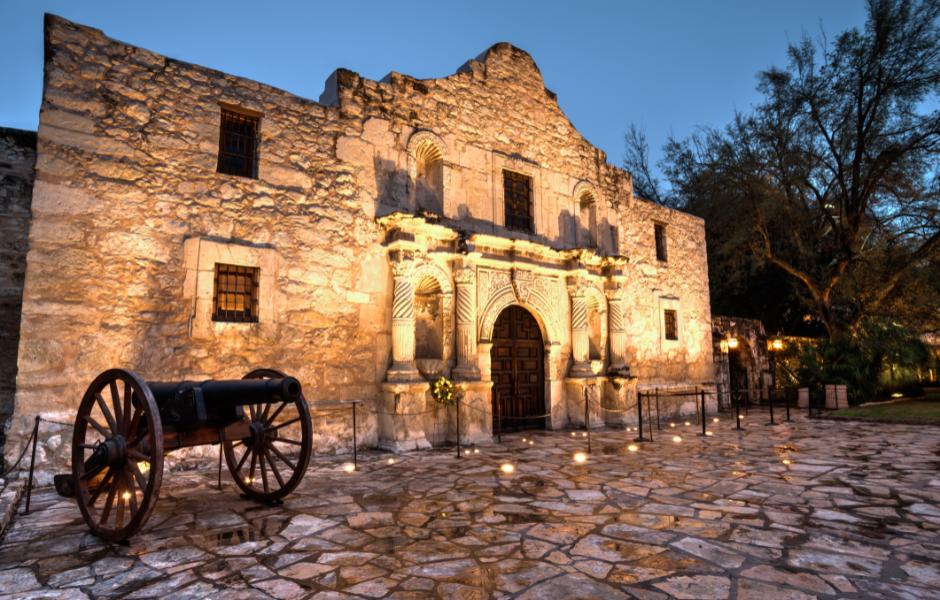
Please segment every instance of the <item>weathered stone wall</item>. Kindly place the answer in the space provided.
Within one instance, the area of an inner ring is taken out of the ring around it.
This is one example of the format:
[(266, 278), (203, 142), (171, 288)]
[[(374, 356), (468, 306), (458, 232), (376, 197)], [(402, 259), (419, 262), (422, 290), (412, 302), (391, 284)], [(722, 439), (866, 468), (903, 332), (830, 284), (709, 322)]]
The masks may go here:
[[(343, 128), (336, 110), (257, 83), (163, 57), (107, 38), (99, 31), (47, 16), (45, 84), (40, 121), (28, 273), (25, 285), (14, 428), (21, 437), (36, 412), (71, 421), (86, 384), (99, 372), (116, 365), (137, 370), (150, 379), (239, 377), (256, 366), (274, 366), (300, 378), (308, 401), (374, 398), (385, 370), (387, 347), (386, 261), (378, 242), (371, 200), (359, 190), (349, 168), (335, 158), (335, 140)], [(269, 320), (254, 324), (210, 323), (209, 336), (191, 336), (195, 304), (185, 288), (184, 242), (194, 238), (274, 251), (276, 269), (271, 297), (261, 299), (274, 307)], [(258, 180), (216, 173), (220, 112), (222, 102), (261, 112)], [(318, 442), (318, 449), (347, 446), (348, 420), (338, 416), (314, 424), (332, 443)], [(374, 427), (363, 414), (363, 443), (375, 443)]]
[[(70, 421), (85, 386), (99, 371), (118, 365), (138, 370), (147, 378), (237, 377), (257, 366), (275, 366), (300, 378), (310, 402), (353, 399), (365, 401), (360, 442), (375, 445), (381, 428), (398, 431), (417, 448), (426, 435), (403, 422), (382, 423), (375, 414), (409, 393), (423, 410), (429, 396), (406, 369), (402, 387), (385, 382), (393, 347), (393, 291), (420, 291), (422, 269), (437, 272), (441, 291), (443, 356), (438, 365), (422, 357), (424, 370), (453, 367), (457, 344), (479, 343), (468, 372), (480, 367), (468, 398), (483, 416), (466, 426), (475, 440), (488, 437), (488, 334), (499, 311), (511, 302), (530, 307), (543, 328), (553, 427), (570, 423), (564, 390), (582, 385), (572, 376), (572, 295), (599, 311), (593, 360), (581, 362), (579, 377), (595, 377), (603, 391), (607, 364), (607, 296), (612, 277), (625, 288), (626, 357), (640, 384), (690, 386), (713, 381), (704, 229), (701, 220), (633, 197), (629, 174), (608, 164), (604, 154), (581, 137), (561, 111), (530, 56), (507, 44), (498, 44), (448, 78), (420, 81), (394, 72), (378, 83), (341, 69), (331, 77), (319, 104), (274, 88), (168, 58), (109, 39), (99, 31), (48, 16), (46, 27), (46, 68), (23, 313), (14, 430), (22, 436), (35, 412)], [(261, 269), (261, 317), (257, 324), (215, 323), (208, 317), (213, 262), (228, 256)], [(257, 180), (216, 173), (220, 106), (232, 106), (261, 114)], [(502, 170), (518, 171), (532, 177), (535, 230), (530, 235), (504, 228)], [(418, 225), (396, 224), (394, 213), (416, 211), (418, 161), (439, 155), (443, 163), (433, 176), (444, 213)], [(314, 407), (317, 451), (348, 449), (350, 418), (344, 413), (322, 413)], [(465, 309), (475, 314), (474, 332), (455, 334), (453, 269), (459, 266), (477, 281)], [(419, 278), (394, 288), (389, 253), (407, 253)], [(662, 309), (668, 306), (679, 312), (679, 341), (663, 342)], [(669, 262), (655, 260), (654, 221), (668, 226)], [(438, 442), (453, 436), (444, 411), (423, 428)], [(400, 351), (414, 364), (414, 333), (400, 336)], [(593, 214), (593, 238), (578, 221), (578, 214)], [(636, 381), (623, 388), (621, 405), (635, 397)], [(403, 308), (397, 325), (415, 316)], [(389, 240), (395, 226), (403, 237)]]
[[(36, 133), (0, 127), (0, 452), (4, 449), (5, 427), (9, 418), (13, 414), (22, 295), (26, 263), (27, 244), (36, 152)], [(0, 474), (4, 470), (0, 463)]]

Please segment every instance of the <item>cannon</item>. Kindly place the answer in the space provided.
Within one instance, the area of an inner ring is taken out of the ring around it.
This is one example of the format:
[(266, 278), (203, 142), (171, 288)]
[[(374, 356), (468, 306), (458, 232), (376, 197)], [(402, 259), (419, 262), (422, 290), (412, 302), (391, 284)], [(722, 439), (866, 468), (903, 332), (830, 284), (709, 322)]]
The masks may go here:
[(113, 368), (100, 374), (87, 388), (77, 412), (73, 435), (71, 476), (57, 476), (57, 489), (74, 494), (83, 517), (93, 534), (110, 541), (124, 541), (143, 528), (155, 505), (163, 478), (164, 456), (173, 450), (207, 444), (221, 444), (228, 469), (245, 498), (275, 504), (297, 487), (307, 469), (312, 449), (312, 424), (299, 380), (272, 369), (255, 369), (240, 380), (214, 380), (198, 382), (145, 382), (136, 372)]

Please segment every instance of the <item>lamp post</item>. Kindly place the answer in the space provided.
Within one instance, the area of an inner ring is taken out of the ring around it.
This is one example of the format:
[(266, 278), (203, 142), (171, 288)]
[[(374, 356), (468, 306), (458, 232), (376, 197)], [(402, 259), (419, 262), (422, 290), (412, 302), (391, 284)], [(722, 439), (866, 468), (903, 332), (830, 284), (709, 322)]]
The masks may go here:
[(775, 425), (774, 414), (774, 401), (776, 393), (776, 354), (784, 348), (783, 340), (778, 337), (775, 337), (767, 341), (767, 348), (769, 353), (770, 359), (771, 382), (770, 387), (770, 421), (769, 425)]

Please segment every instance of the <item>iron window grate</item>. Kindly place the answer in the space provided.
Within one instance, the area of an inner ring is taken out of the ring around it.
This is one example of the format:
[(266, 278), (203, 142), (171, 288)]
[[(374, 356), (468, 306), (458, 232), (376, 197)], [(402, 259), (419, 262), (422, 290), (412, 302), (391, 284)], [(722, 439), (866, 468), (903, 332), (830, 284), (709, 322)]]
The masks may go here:
[(665, 339), (670, 340), (678, 340), (678, 332), (677, 313), (675, 310), (667, 309), (664, 312), (664, 321)]
[(257, 141), (259, 118), (223, 109), (221, 116), (218, 164), (217, 171), (221, 173), (256, 178)]
[(666, 229), (664, 224), (655, 224), (654, 226), (656, 253), (657, 260), (662, 261), (667, 261)]
[(258, 298), (260, 269), (256, 267), (250, 267), (217, 263), (215, 269), (213, 311), (213, 321), (228, 322), (258, 322)]
[(532, 181), (531, 177), (510, 171), (504, 171), (505, 226), (510, 229), (528, 232), (533, 232), (532, 207)]

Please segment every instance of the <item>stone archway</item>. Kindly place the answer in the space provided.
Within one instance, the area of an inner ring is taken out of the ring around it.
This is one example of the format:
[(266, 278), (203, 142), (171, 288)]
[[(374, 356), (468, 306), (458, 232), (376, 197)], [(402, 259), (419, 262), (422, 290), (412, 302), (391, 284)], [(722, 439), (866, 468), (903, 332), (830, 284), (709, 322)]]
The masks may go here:
[(493, 417), (493, 431), (546, 428), (544, 343), (540, 327), (532, 313), (518, 305), (512, 305), (503, 309), (495, 321), (492, 336), (491, 358)]

